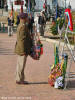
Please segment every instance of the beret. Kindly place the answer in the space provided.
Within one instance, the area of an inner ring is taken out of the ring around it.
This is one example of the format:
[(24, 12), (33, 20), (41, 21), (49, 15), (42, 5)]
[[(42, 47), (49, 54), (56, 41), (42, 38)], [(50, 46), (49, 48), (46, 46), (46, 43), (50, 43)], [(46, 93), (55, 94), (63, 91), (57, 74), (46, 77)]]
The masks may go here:
[(21, 13), (18, 15), (20, 16), (18, 17), (23, 19), (28, 17), (28, 14), (26, 13)]

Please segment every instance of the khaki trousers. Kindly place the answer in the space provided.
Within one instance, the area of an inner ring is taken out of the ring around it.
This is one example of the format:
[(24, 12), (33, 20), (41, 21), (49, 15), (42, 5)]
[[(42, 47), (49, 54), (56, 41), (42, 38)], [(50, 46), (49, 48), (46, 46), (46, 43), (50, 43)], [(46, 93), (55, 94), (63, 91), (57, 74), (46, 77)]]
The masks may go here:
[(13, 35), (13, 26), (8, 26), (8, 36), (9, 36)]
[(16, 74), (16, 81), (24, 81), (25, 77), (24, 75), (24, 71), (26, 63), (27, 56), (23, 55), (25, 56), (22, 56), (18, 55), (17, 65)]

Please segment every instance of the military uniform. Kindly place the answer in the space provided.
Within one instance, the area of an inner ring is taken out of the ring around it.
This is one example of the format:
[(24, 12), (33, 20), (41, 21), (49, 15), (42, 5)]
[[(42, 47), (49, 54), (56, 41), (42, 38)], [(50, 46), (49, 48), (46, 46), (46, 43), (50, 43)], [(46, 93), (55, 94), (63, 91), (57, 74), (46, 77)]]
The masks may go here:
[(28, 23), (27, 22), (25, 23), (21, 22), (23, 23), (20, 23), (17, 29), (17, 39), (15, 47), (15, 52), (18, 56), (17, 66), (16, 75), (16, 81), (24, 81), (24, 77), (25, 79), (24, 74), (24, 70), (26, 62), (27, 56), (28, 54), (29, 56), (32, 44), (30, 33), (28, 27)]
[(15, 47), (15, 53), (19, 55), (25, 55), (23, 54), (29, 55), (30, 54), (31, 46), (32, 45), (31, 42), (31, 37), (29, 31), (27, 22), (25, 25), (24, 23), (20, 23), (17, 30), (17, 41)]

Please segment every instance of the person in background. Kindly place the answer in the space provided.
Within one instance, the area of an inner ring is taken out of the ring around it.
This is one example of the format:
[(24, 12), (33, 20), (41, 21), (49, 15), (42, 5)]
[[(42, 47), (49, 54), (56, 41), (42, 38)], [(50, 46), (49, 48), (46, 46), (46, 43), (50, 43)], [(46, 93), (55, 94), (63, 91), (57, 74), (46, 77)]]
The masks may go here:
[(40, 34), (38, 33), (40, 33), (38, 20), (39, 20), (39, 13), (36, 13), (36, 15), (34, 19), (35, 24), (35, 28), (36, 34), (38, 37), (39, 39)]
[(13, 31), (14, 27), (14, 18), (15, 17), (11, 16), (11, 35), (13, 35), (14, 29)]
[(44, 31), (46, 22), (45, 17), (43, 13), (44, 12), (41, 12), (41, 16), (39, 16), (38, 23), (39, 23), (40, 35), (43, 36), (44, 36)]
[(18, 25), (17, 32), (17, 39), (15, 47), (15, 52), (18, 56), (17, 64), (16, 75), (16, 83), (19, 84), (28, 84), (27, 80), (26, 82), (25, 79), (24, 70), (26, 66), (27, 56), (30, 55), (30, 54), (32, 43), (30, 32), (28, 26), (28, 22), (29, 24), (28, 19), (28, 14), (26, 13), (20, 13), (19, 18), (20, 16), (20, 24)]
[(14, 18), (13, 17), (9, 15), (8, 20), (8, 36), (12, 36), (13, 34), (13, 30)]
[(8, 36), (11, 36), (11, 17), (10, 19), (11, 16), (9, 14), (8, 21)]
[(17, 20), (16, 25), (18, 26), (20, 22), (20, 19), (18, 14), (17, 16)]
[(33, 29), (34, 17), (32, 17), (31, 13), (29, 16), (29, 29), (31, 34), (33, 31)]

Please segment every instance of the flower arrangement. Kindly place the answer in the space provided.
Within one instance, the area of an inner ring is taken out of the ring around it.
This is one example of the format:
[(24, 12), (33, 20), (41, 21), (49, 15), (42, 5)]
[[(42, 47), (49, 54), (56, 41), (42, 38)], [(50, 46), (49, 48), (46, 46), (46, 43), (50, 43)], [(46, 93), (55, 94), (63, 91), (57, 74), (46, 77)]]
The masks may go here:
[[(58, 58), (59, 55), (57, 54), (59, 54), (57, 49), (58, 49), (56, 45), (55, 47), (54, 50), (55, 48), (54, 52), (55, 60), (55, 65), (54, 63), (51, 67), (50, 73), (48, 78), (48, 82), (50, 85), (55, 87), (56, 88), (64, 88), (64, 86), (65, 80), (64, 82), (66, 71), (68, 58), (68, 56), (65, 52), (62, 56), (61, 59), (58, 60), (59, 56)], [(56, 60), (57, 60), (57, 61), (56, 62)]]
[(39, 39), (35, 45), (34, 43), (31, 49), (31, 57), (36, 60), (39, 60), (41, 55), (43, 55), (43, 45)]
[(63, 67), (64, 61), (62, 60), (61, 64), (58, 64), (52, 68), (51, 69), (50, 76), (49, 74), (48, 81), (51, 86), (54, 86), (55, 82), (58, 77), (62, 76), (63, 72)]

